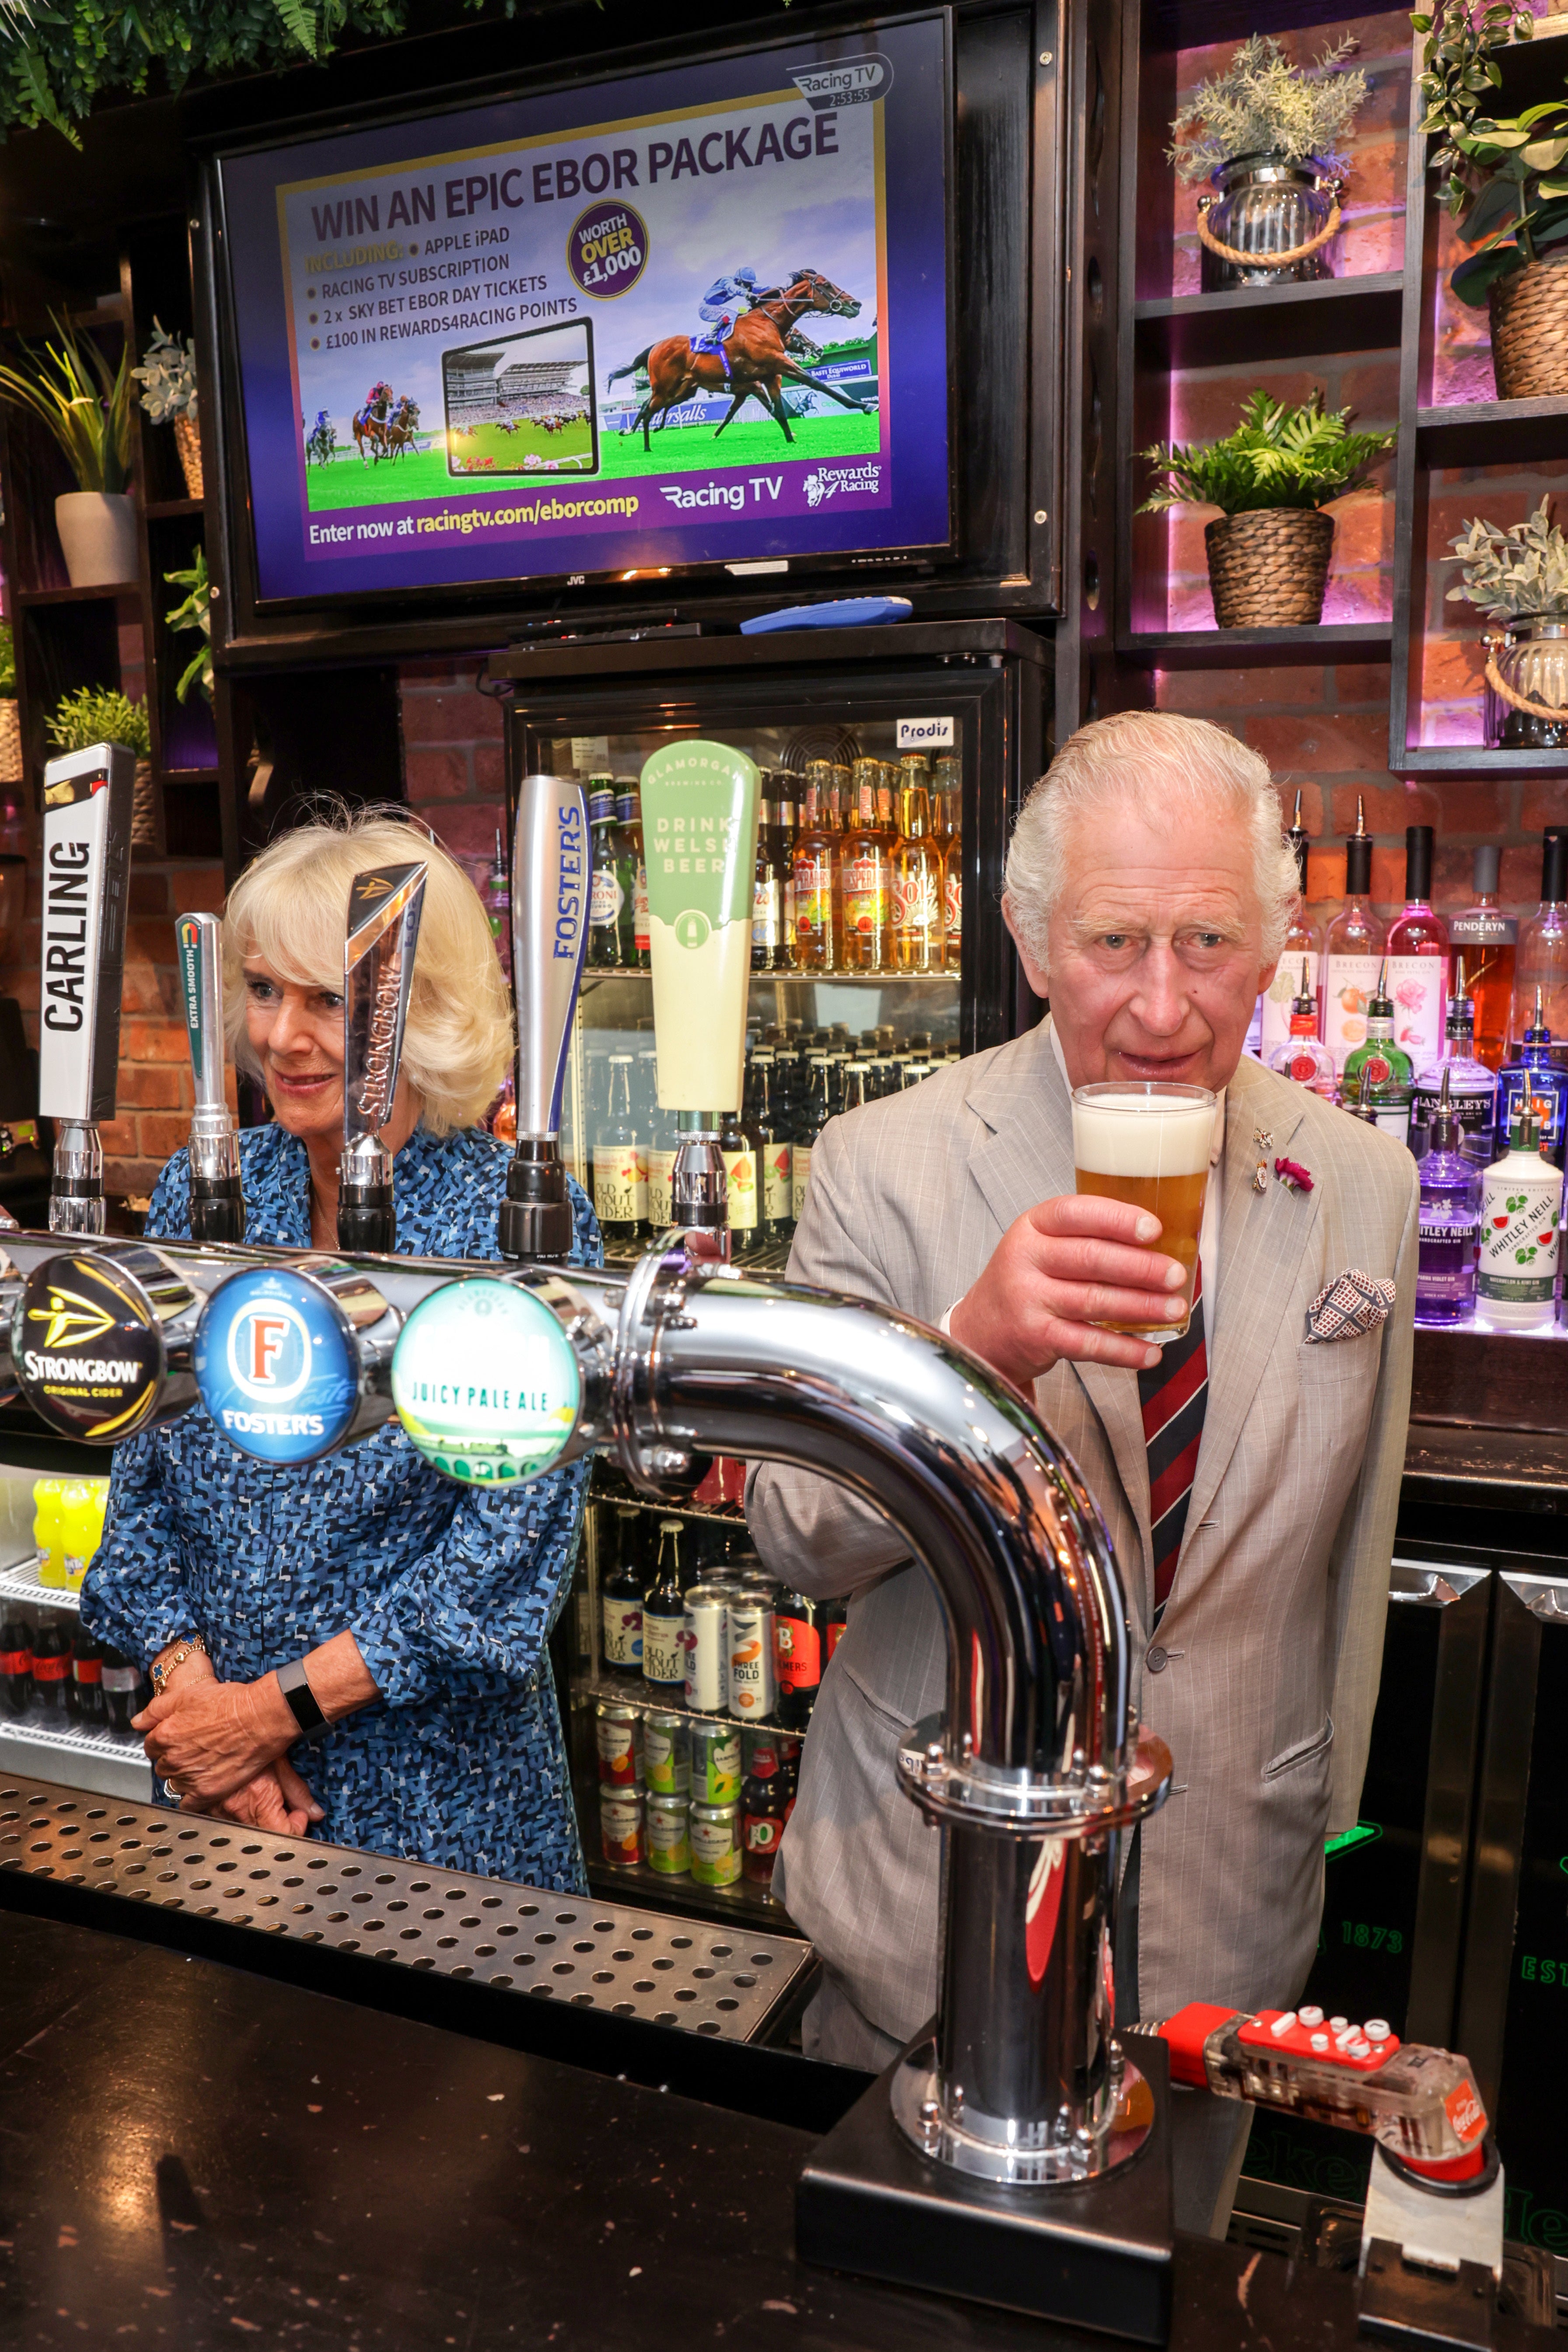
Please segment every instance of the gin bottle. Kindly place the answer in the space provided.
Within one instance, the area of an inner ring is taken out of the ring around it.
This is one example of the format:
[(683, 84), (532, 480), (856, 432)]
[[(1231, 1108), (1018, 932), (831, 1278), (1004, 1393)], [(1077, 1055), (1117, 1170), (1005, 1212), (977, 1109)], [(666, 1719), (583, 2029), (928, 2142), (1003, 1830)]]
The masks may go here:
[(1543, 1008), (1545, 1023), (1559, 1039), (1568, 1034), (1568, 830), (1553, 825), (1543, 833), (1542, 902), (1535, 915), (1522, 926), (1518, 943), (1514, 1003), (1514, 1035), (1521, 1036), (1531, 1004)]
[(1363, 802), (1358, 795), (1357, 832), (1346, 839), (1345, 899), (1340, 913), (1331, 920), (1327, 933), (1323, 1037), (1342, 1075), (1349, 1054), (1365, 1041), (1366, 1009), (1376, 985), (1384, 942), (1384, 927), (1371, 901), (1373, 841), (1365, 832)]
[(1395, 1034), (1417, 1067), (1424, 1067), (1439, 1057), (1448, 988), (1449, 944), (1447, 926), (1430, 906), (1430, 893), (1435, 834), (1429, 824), (1406, 827), (1406, 903), (1390, 927), (1386, 942), (1389, 989), (1396, 1026)]
[(1467, 1318), (1474, 1308), (1477, 1252), (1484, 1171), (1461, 1151), (1461, 1129), (1451, 1101), (1449, 1066), (1445, 1063), (1429, 1130), (1429, 1150), (1418, 1160), (1419, 1226), (1415, 1320), (1429, 1324), (1451, 1324)]
[(1347, 1094), (1354, 1081), (1362, 1105), (1373, 1105), (1378, 1127), (1408, 1145), (1414, 1080), (1410, 1055), (1395, 1040), (1394, 1007), (1389, 993), (1385, 966), (1368, 1005), (1366, 1039), (1349, 1055), (1344, 1066), (1343, 1082)]
[(1510, 1119), (1507, 1149), (1484, 1175), (1480, 1245), (1477, 1278), (1477, 1312), (1485, 1322), (1518, 1329), (1551, 1326), (1554, 1311), (1553, 1297), (1559, 1249), (1563, 1173), (1542, 1155), (1537, 1118), (1528, 1106)]
[[(1316, 1009), (1321, 1007), (1321, 991), (1322, 931), (1307, 911), (1309, 837), (1301, 824), (1301, 791), (1297, 790), (1292, 824), (1285, 835), (1298, 864), (1300, 899), (1285, 940), (1275, 980), (1261, 999), (1262, 1014), (1260, 1058), (1272, 1069), (1276, 1051), (1291, 1034), (1297, 996), (1310, 993)], [(1305, 983), (1299, 991), (1296, 985), (1299, 970), (1305, 971)]]
[(1544, 1017), (1542, 987), (1535, 987), (1533, 1020), (1526, 1030), (1517, 1055), (1498, 1073), (1496, 1118), (1498, 1134), (1506, 1134), (1518, 1113), (1533, 1109), (1541, 1130), (1541, 1149), (1560, 1167), (1563, 1165), (1565, 1124), (1568, 1120), (1568, 1075), (1554, 1062), (1552, 1035)]
[(1478, 846), (1473, 858), (1474, 901), (1468, 908), (1448, 919), (1451, 948), (1465, 950), (1468, 984), (1468, 992), (1474, 1015), (1476, 1057), (1494, 1074), (1507, 1058), (1512, 1026), (1518, 925), (1514, 919), (1502, 913), (1499, 901), (1500, 848), (1495, 844)]
[(1450, 1101), (1465, 1155), (1482, 1170), (1494, 1159), (1496, 1081), (1491, 1071), (1478, 1058), (1474, 1046), (1473, 1009), (1465, 986), (1465, 957), (1460, 953), (1455, 960), (1454, 992), (1448, 1003), (1443, 1057), (1418, 1073), (1412, 1107), (1410, 1147), (1419, 1160), (1429, 1148), (1428, 1132), (1441, 1092)]
[(1336, 1079), (1332, 1057), (1317, 1038), (1318, 1004), (1307, 960), (1303, 957), (1300, 967), (1300, 987), (1292, 1007), (1289, 1036), (1267, 1056), (1268, 1066), (1279, 1075), (1305, 1085), (1331, 1100)]

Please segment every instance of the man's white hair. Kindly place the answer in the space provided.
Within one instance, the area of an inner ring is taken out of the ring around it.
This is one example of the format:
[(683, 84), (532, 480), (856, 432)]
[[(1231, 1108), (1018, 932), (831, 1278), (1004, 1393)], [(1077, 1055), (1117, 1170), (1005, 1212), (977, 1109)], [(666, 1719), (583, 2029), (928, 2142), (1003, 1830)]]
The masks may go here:
[(1263, 961), (1273, 962), (1280, 952), (1300, 897), (1296, 859), (1284, 836), (1280, 804), (1266, 761), (1228, 732), (1206, 720), (1136, 709), (1091, 721), (1068, 739), (1027, 797), (1016, 824), (1005, 864), (1004, 891), (1018, 940), (1042, 970), (1048, 969), (1048, 927), (1065, 885), (1067, 836), (1074, 822), (1131, 804), (1150, 826), (1179, 835), (1184, 815), (1200, 812), (1233, 814), (1251, 842), (1256, 892), (1261, 915)]

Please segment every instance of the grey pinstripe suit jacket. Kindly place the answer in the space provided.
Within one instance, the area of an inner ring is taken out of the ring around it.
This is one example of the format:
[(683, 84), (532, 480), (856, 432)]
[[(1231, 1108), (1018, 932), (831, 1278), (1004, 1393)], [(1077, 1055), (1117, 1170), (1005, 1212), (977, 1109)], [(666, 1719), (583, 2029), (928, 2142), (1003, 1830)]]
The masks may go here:
[[(1389, 1567), (1408, 1415), (1419, 1189), (1405, 1149), (1244, 1057), (1227, 1092), (1219, 1277), (1208, 1307), (1210, 1382), (1205, 1430), (1176, 1581), (1161, 1624), (1162, 1670), (1144, 1667), (1152, 1605), (1147, 1464), (1134, 1372), (1062, 1363), (1036, 1384), (1040, 1417), (1073, 1456), (1105, 1514), (1128, 1586), (1142, 1717), (1172, 1748), (1175, 1790), (1144, 1831), (1140, 1919), (1140, 2014), (1159, 2017), (1198, 1997), (1251, 2008), (1297, 1998), (1316, 1946), (1325, 1834), (1354, 1823), (1376, 1695)], [(872, 1510), (811, 1474), (764, 1465), (752, 1473), (747, 1516), (763, 1558), (795, 1590), (852, 1597), (847, 1628), (826, 1676), (805, 1752), (799, 1799), (781, 1851), (781, 1893), (867, 2017), (903, 2039), (934, 2010), (939, 1843), (893, 1781), (899, 1731), (943, 1703), (943, 1638), (933, 1587)], [(886, 1302), (933, 1325), (977, 1277), (1006, 1227), (1037, 1200), (1074, 1190), (1069, 1098), (1044, 1028), (829, 1125), (814, 1155), (808, 1200), (793, 1246), (789, 1278)], [(1352, 1267), (1396, 1280), (1397, 1302), (1383, 1330), (1331, 1343), (1305, 1344), (1307, 1309), (1324, 1285)], [(1258, 1159), (1286, 1154), (1308, 1169), (1313, 1190), (1252, 1189)]]

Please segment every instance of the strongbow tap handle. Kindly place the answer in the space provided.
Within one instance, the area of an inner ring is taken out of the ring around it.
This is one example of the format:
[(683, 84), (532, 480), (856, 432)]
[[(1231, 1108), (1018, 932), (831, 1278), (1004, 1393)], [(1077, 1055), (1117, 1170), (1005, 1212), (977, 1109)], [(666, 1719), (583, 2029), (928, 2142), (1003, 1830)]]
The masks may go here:
[(345, 948), (343, 1149), (340, 1167), (338, 1239), (342, 1249), (390, 1254), (395, 1243), (392, 1154), (378, 1139), (391, 1118), (396, 1090), (427, 867), (419, 861), (359, 874), (351, 886)]
[(195, 1104), (189, 1146), (189, 1217), (192, 1238), (197, 1242), (237, 1244), (245, 1240), (246, 1220), (237, 1139), (224, 1086), (225, 1045), (221, 923), (211, 914), (181, 915), (176, 923), (178, 960), (193, 1068)]

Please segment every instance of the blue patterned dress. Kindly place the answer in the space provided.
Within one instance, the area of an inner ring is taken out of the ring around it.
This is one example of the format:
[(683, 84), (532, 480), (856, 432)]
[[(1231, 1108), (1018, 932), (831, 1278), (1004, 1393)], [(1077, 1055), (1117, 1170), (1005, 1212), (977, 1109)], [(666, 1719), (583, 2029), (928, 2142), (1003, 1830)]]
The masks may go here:
[[(83, 1582), (81, 1616), (93, 1635), (145, 1662), (182, 1632), (201, 1630), (222, 1680), (251, 1681), (349, 1627), (384, 1698), (289, 1756), (326, 1812), (318, 1833), (332, 1843), (564, 1891), (586, 1892), (546, 1639), (569, 1586), (580, 1533), (586, 1461), (503, 1493), (457, 1486), (426, 1465), (395, 1420), (365, 1442), (307, 1468), (272, 1468), (232, 1448), (199, 1403), (180, 1420), (117, 1448), (104, 1540)], [(509, 1155), (499, 1142), (471, 1130), (437, 1140), (417, 1129), (394, 1161), (398, 1250), (428, 1256), (493, 1258)], [(310, 1176), (304, 1144), (274, 1125), (240, 1136), (248, 1238), (271, 1244), (310, 1245)], [(150, 1207), (147, 1235), (188, 1239), (187, 1158), (181, 1150), (165, 1166)], [(576, 1262), (599, 1263), (603, 1255), (593, 1211), (574, 1184)]]

